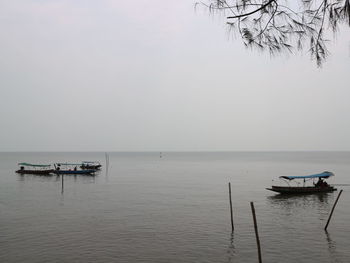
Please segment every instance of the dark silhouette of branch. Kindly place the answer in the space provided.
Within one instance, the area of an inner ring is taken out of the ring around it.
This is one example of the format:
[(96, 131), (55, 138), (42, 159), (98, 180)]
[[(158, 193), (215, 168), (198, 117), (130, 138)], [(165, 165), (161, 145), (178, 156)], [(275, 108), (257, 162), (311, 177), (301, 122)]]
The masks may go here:
[[(292, 52), (296, 49), (303, 50), (305, 45), (309, 45), (308, 51), (310, 52), (311, 58), (316, 60), (317, 66), (321, 66), (329, 54), (325, 37), (328, 31), (338, 32), (339, 24), (343, 23), (350, 27), (350, 0), (298, 0), (301, 4), (297, 4), (289, 5), (281, 0), (265, 0), (265, 2), (260, 0), (206, 0), (206, 3), (196, 3), (207, 8), (211, 12), (222, 12), (228, 19), (227, 23), (230, 29), (238, 31), (243, 43), (246, 47), (255, 48), (259, 50), (267, 50), (272, 54), (276, 54), (286, 52)], [(229, 17), (227, 11), (232, 14)]]
[(230, 19), (239, 18), (251, 15), (265, 8), (274, 2), (276, 1), (274, 0), (270, 0), (270, 1), (263, 5), (259, 8), (255, 10), (248, 13), (238, 15), (234, 16), (230, 16), (226, 18)]

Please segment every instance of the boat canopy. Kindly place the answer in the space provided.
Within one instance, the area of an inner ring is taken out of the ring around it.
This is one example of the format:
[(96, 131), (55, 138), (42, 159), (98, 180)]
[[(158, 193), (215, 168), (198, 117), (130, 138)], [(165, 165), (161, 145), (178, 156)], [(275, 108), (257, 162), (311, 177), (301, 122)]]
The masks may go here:
[(80, 163), (56, 163), (56, 165), (62, 165), (73, 166), (77, 166), (82, 164)]
[(328, 178), (332, 176), (334, 176), (335, 175), (331, 172), (325, 171), (325, 172), (318, 174), (302, 176), (281, 176), (278, 178), (289, 179), (287, 180), (300, 179), (305, 179), (322, 178)]
[(89, 164), (100, 163), (97, 161), (84, 161), (81, 163), (85, 164)]
[(37, 164), (23, 163), (18, 163), (18, 165), (23, 166), (39, 167), (49, 167), (52, 165), (45, 165)]

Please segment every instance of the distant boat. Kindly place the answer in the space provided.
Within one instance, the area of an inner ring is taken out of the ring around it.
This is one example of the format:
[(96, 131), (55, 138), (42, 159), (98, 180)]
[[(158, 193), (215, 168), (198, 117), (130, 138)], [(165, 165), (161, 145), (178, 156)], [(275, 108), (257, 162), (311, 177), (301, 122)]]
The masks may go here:
[(83, 161), (81, 165), (80, 166), (81, 169), (86, 170), (93, 169), (97, 170), (101, 169), (102, 165), (101, 166), (100, 162), (96, 161)]
[(95, 174), (96, 170), (97, 169), (78, 169), (78, 166), (79, 168), (81, 164), (71, 163), (58, 163), (54, 164), (55, 169), (54, 172), (56, 174), (64, 174), (79, 175), (77, 174), (84, 175), (91, 175)]
[(45, 175), (49, 175), (49, 174), (54, 172), (54, 169), (51, 168), (51, 165), (36, 164), (24, 163), (19, 163), (20, 169), (16, 171), (16, 173), (23, 174), (30, 174)]
[[(336, 191), (337, 189), (334, 187), (325, 182), (323, 179), (327, 179), (332, 176), (334, 176), (335, 175), (331, 172), (325, 171), (325, 172), (318, 174), (302, 176), (280, 176), (279, 178), (283, 179), (287, 182), (288, 186), (273, 186), (270, 188), (265, 188), (268, 190), (280, 193), (281, 194), (300, 194), (319, 193)], [(289, 181), (293, 181), (291, 180), (303, 180), (303, 186), (291, 186), (289, 185)], [(312, 186), (305, 186), (306, 181), (310, 181), (310, 180), (314, 181)], [(314, 182), (315, 179), (318, 179), (317, 183)]]

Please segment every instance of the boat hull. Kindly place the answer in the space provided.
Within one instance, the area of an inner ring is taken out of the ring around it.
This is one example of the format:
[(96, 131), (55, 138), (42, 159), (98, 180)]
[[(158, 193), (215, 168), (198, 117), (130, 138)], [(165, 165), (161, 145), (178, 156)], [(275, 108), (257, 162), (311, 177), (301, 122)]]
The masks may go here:
[(281, 194), (305, 194), (331, 192), (336, 191), (337, 189), (331, 186), (325, 187), (313, 187), (315, 186), (307, 187), (297, 187), (279, 186), (273, 186), (270, 188), (265, 188), (268, 190), (280, 193)]
[(102, 165), (83, 165), (79, 167), (82, 169), (85, 170), (97, 170), (101, 169)]
[(97, 170), (90, 169), (88, 170), (56, 170), (53, 172), (57, 174), (61, 174), (78, 175), (90, 175), (95, 173), (96, 171)]
[(16, 173), (23, 174), (31, 174), (44, 175), (48, 175), (54, 172), (54, 170), (53, 169), (41, 170), (29, 170), (19, 169), (21, 170), (17, 170)]

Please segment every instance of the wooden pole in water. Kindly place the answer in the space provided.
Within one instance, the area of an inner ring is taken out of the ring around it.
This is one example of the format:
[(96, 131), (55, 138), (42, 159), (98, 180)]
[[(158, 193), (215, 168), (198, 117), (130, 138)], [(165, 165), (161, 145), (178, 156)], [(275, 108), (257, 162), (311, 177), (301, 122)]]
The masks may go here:
[(326, 225), (324, 229), (326, 232), (327, 230), (327, 226), (328, 228), (329, 223), (334, 211), (336, 205), (342, 192), (344, 191), (342, 190), (340, 190), (340, 191), (333, 206), (330, 214)]
[(61, 174), (62, 179), (61, 177), (62, 180), (61, 187), (61, 194), (63, 194), (64, 190), (64, 174)]
[(106, 175), (108, 175), (109, 163), (109, 157), (108, 153), (105, 153), (106, 165)]
[(231, 195), (231, 184), (229, 181), (229, 196), (230, 206), (231, 222), (231, 227), (233, 233), (234, 231), (233, 215), (232, 200)]
[(261, 250), (259, 237), (257, 224), (255, 211), (254, 204), (253, 202), (250, 202), (253, 218), (254, 223), (254, 227), (255, 231), (256, 239), (258, 250), (258, 255), (259, 263), (262, 263)]

